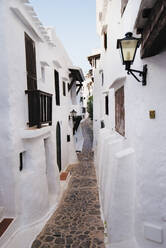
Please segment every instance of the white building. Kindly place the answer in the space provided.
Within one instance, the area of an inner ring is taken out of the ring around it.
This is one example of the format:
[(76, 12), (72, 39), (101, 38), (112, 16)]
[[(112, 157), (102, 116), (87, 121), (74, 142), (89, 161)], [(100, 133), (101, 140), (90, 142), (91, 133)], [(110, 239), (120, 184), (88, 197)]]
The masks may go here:
[[(165, 42), (166, 32), (166, 10), (165, 1), (150, 0), (148, 1), (142, 0), (137, 1), (131, 0), (97, 0), (97, 31), (101, 41), (99, 64), (95, 67), (93, 62), (94, 88), (94, 133), (95, 155), (102, 207), (105, 221), (107, 225), (108, 239), (108, 247), (115, 248), (166, 248), (166, 147), (165, 130), (166, 122), (165, 113), (166, 99), (165, 95), (166, 87), (165, 81), (166, 73), (165, 67), (166, 61)], [(127, 74), (123, 65), (117, 49), (117, 39), (123, 38), (127, 32), (133, 32), (135, 36), (142, 36), (142, 45), (138, 50), (132, 68), (142, 71), (143, 65), (147, 64), (148, 69), (147, 80), (147, 85), (143, 87), (142, 83), (137, 82), (135, 78)], [(90, 58), (95, 60), (96, 56)]]
[(89, 71), (85, 77), (85, 80), (83, 84), (82, 91), (82, 110), (85, 118), (88, 118), (88, 114), (89, 115), (87, 111), (87, 103), (89, 99), (89, 97), (93, 96), (93, 86), (94, 82), (93, 84), (92, 70), (89, 70)]
[[(81, 69), (74, 67), (64, 48), (56, 35), (54, 28), (44, 28), (28, 0), (2, 0), (0, 3), (0, 52), (1, 56), (0, 65), (0, 75), (1, 81), (0, 104), (1, 117), (0, 142), (0, 219), (10, 219), (11, 223), (6, 231), (0, 238), (0, 247), (5, 244), (16, 231), (20, 230), (24, 227), (34, 224), (48, 214), (49, 210), (57, 204), (59, 200), (61, 190), (60, 185), (59, 172), (65, 170), (68, 165), (77, 161), (76, 153), (75, 140), (73, 133), (73, 126), (78, 125), (80, 121), (79, 112), (79, 104), (76, 99), (80, 93), (84, 77)], [(73, 120), (69, 117), (74, 106), (77, 110), (78, 114), (73, 125)]]

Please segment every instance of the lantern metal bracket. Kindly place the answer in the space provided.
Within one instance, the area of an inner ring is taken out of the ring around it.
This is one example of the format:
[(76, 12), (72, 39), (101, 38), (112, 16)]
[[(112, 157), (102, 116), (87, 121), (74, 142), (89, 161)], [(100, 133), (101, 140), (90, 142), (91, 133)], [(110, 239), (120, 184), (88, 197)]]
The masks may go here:
[[(147, 70), (147, 65), (144, 65), (143, 67), (143, 71), (136, 70), (128, 68), (127, 71), (128, 75), (132, 74), (131, 75), (139, 82), (142, 82), (142, 84), (144, 87), (147, 83), (147, 79), (146, 81), (147, 76), (147, 72), (148, 68)], [(133, 73), (139, 73), (139, 76), (142, 77), (142, 80), (141, 80)]]

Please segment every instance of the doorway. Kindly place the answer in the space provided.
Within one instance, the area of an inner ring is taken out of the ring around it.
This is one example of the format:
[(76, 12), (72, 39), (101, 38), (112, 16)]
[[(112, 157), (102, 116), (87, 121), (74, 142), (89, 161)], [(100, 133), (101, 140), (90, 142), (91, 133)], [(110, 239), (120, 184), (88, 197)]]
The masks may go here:
[(61, 170), (61, 129), (60, 124), (58, 121), (56, 128), (56, 140), (57, 154), (57, 162), (59, 170), (60, 172)]

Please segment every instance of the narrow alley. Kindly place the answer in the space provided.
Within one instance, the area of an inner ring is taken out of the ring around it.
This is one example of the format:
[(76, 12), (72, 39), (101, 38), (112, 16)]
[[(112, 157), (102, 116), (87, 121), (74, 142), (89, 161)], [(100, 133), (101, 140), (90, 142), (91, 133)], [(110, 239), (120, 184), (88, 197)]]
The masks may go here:
[(93, 138), (93, 134), (91, 125), (89, 120), (87, 120), (82, 123), (82, 128), (84, 139), (83, 149), (81, 153), (78, 154), (79, 162), (78, 164), (71, 165), (68, 169), (71, 175), (67, 190), (66, 190), (57, 210), (56, 211), (47, 223), (43, 230), (32, 244), (32, 248), (100, 248), (104, 248), (104, 227), (101, 218), (99, 198), (98, 189), (95, 170), (93, 160), (92, 144)]

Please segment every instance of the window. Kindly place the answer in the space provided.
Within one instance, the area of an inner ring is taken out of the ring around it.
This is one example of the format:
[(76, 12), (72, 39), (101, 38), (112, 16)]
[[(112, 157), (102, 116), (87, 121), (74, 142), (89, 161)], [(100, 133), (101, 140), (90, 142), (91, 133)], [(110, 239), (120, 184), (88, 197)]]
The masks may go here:
[(59, 105), (60, 107), (60, 96), (59, 81), (59, 73), (55, 70), (54, 69), (54, 73), (55, 87), (55, 93), (56, 101), (56, 105)]
[(125, 136), (125, 117), (124, 100), (124, 86), (120, 88), (115, 92), (115, 130), (120, 134), (123, 136)]
[(109, 115), (109, 96), (107, 94), (105, 97), (105, 114), (108, 115)]
[(70, 142), (70, 135), (67, 135), (67, 142)]
[(82, 107), (82, 113), (86, 113), (86, 108), (84, 107)]
[(101, 129), (105, 128), (105, 125), (104, 120), (101, 120)]
[(66, 84), (67, 83), (63, 82), (63, 96), (66, 96)]
[(26, 61), (27, 79), (27, 89), (30, 90), (36, 90), (37, 88), (37, 81), (36, 64), (36, 58), (35, 43), (25, 32), (25, 43)]
[(45, 69), (42, 65), (41, 70), (41, 77), (43, 82), (45, 82)]
[(104, 47), (106, 51), (107, 48), (107, 33), (105, 31), (104, 36)]
[(128, 1), (129, 0), (121, 0), (121, 16), (122, 16), (126, 8)]

